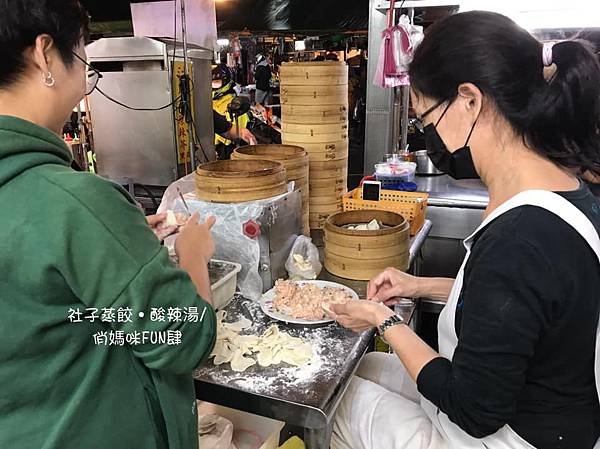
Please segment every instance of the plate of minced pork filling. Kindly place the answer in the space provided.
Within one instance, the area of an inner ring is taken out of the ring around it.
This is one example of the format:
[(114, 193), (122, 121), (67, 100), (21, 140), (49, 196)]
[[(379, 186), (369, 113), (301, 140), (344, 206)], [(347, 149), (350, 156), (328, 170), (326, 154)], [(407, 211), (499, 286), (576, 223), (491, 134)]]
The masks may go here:
[(259, 302), (265, 314), (273, 319), (292, 324), (322, 324), (334, 322), (326, 313), (329, 304), (336, 303), (344, 303), (350, 300), (359, 300), (358, 295), (352, 290), (340, 284), (324, 281), (300, 281), (278, 280), (273, 288), (264, 294)]

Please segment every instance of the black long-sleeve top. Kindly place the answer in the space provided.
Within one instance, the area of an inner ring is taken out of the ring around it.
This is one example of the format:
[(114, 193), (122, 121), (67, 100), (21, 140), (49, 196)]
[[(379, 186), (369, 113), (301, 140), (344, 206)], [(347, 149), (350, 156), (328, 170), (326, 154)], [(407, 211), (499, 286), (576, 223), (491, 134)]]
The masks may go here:
[[(503, 214), (478, 233), (465, 269), (463, 286), (456, 313), (456, 330), (459, 340), (452, 361), (437, 357), (422, 369), (417, 381), (419, 391), (468, 434), (479, 438), (492, 434), (507, 423), (522, 437), (537, 448), (591, 449), (600, 435), (600, 409), (594, 374), (595, 339), (600, 309), (600, 265), (591, 248), (572, 227), (550, 212), (534, 206), (522, 206)], [(577, 191), (559, 193), (582, 211), (600, 232), (600, 203), (584, 185)]]

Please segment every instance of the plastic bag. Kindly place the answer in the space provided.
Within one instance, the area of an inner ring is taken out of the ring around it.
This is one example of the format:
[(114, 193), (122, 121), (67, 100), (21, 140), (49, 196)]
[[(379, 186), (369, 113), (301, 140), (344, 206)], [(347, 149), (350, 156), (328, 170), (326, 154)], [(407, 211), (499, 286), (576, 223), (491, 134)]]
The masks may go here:
[[(216, 217), (216, 222), (211, 231), (215, 245), (215, 259), (238, 263), (242, 266), (242, 270), (238, 275), (238, 287), (241, 295), (248, 299), (259, 300), (265, 288), (259, 267), (261, 256), (261, 250), (258, 238), (250, 238), (244, 234), (244, 224), (250, 220), (258, 222), (266, 207), (275, 203), (276, 200), (292, 194), (293, 190), (293, 184), (288, 184), (288, 192), (277, 197), (243, 203), (212, 203), (199, 200), (195, 194), (195, 174), (191, 174), (176, 181), (167, 188), (157, 213), (169, 210), (176, 212), (186, 212), (185, 207), (179, 195), (178, 188), (184, 196), (191, 214), (198, 212), (201, 220), (210, 215)], [(165, 239), (164, 244), (173, 258), (174, 254), (174, 247), (177, 235)], [(272, 213), (277, 214), (277, 208), (274, 208)]]
[(291, 280), (315, 280), (321, 271), (322, 265), (320, 261), (318, 248), (314, 245), (309, 237), (301, 235), (295, 241), (289, 256), (286, 262), (285, 267)]

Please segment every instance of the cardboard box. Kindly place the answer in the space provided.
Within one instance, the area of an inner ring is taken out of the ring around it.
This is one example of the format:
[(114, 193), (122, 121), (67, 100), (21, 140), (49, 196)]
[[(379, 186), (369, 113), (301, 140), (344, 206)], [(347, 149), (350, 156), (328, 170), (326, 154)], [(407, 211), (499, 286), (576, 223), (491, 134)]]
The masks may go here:
[[(234, 429), (234, 442), (238, 449), (278, 449), (281, 431), (284, 426), (283, 422), (237, 410), (232, 409), (206, 402), (198, 401), (198, 412), (199, 416), (210, 414), (215, 414), (227, 419), (233, 423)], [(263, 443), (258, 447), (258, 436)]]

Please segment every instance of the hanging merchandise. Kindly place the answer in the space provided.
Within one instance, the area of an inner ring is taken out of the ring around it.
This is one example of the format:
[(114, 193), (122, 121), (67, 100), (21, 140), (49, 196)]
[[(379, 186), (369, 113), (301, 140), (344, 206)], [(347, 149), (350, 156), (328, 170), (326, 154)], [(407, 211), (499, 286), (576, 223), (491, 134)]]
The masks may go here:
[(413, 25), (410, 19), (406, 14), (400, 17), (398, 25), (394, 25), (394, 16), (395, 0), (390, 0), (390, 8), (387, 14), (388, 20), (388, 26), (382, 33), (382, 40), (377, 70), (373, 82), (377, 87), (385, 88), (401, 86), (410, 84), (408, 75), (409, 65), (412, 60), (415, 48), (422, 42), (424, 36), (423, 31), (423, 27)]

